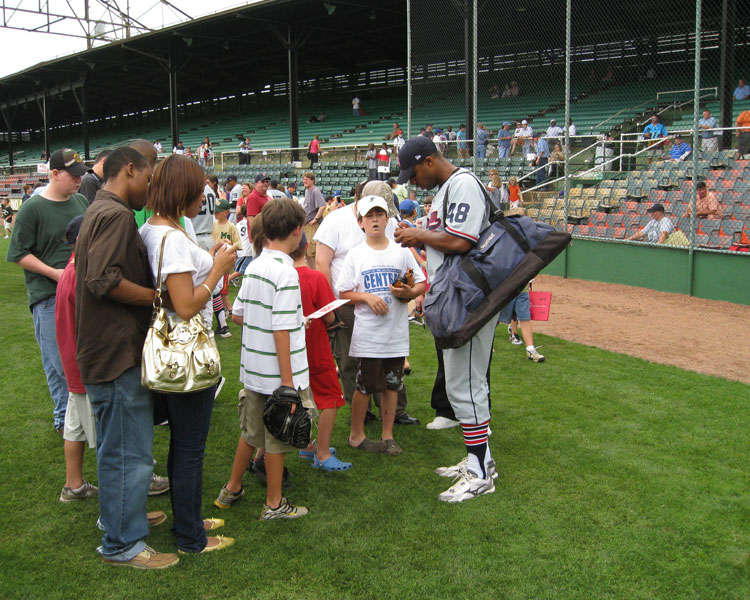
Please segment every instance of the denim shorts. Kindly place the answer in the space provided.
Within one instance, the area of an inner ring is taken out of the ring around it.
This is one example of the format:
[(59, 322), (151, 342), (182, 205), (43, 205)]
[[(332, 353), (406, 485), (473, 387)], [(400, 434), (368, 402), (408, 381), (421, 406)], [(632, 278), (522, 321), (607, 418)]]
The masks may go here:
[(515, 319), (519, 321), (531, 321), (529, 292), (522, 292), (499, 312), (498, 322), (509, 323), (512, 319), (515, 313)]

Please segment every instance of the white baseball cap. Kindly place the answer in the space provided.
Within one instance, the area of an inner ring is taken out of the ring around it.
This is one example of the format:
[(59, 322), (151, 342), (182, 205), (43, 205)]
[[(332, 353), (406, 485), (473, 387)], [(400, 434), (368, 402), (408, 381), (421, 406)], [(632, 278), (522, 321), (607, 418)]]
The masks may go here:
[(385, 199), (376, 195), (368, 195), (360, 198), (357, 204), (357, 211), (360, 216), (364, 216), (374, 208), (379, 207), (388, 215), (388, 206)]
[(522, 119), (522, 124), (528, 124), (528, 121), (524, 119), (523, 121)]

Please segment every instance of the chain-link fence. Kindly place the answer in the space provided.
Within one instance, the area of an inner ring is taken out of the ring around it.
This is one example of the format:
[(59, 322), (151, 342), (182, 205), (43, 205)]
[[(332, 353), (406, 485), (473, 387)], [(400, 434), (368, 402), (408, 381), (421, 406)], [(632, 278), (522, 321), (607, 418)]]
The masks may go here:
[(490, 185), (520, 184), (522, 207), (529, 216), (571, 231), (575, 237), (664, 244), (721, 251), (747, 251), (750, 244), (750, 163), (743, 155), (750, 152), (750, 57), (750, 4), (737, 1), (670, 0), (667, 4), (594, 2), (580, 0), (552, 3), (530, 0), (509, 3), (484, 0), (458, 0), (442, 3), (439, 11), (427, 0), (409, 0), (409, 68), (412, 137), (429, 124), (444, 131), (466, 123), (468, 144), (463, 152), (448, 142), (445, 153), (458, 164), (471, 167)]

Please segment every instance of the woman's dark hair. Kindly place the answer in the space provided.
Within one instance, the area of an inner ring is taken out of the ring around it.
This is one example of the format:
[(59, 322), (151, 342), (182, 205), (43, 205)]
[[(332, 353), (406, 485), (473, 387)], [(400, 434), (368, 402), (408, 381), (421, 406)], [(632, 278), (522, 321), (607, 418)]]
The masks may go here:
[[(188, 205), (195, 201), (203, 193), (205, 174), (202, 168), (193, 160), (182, 155), (175, 154), (170, 156), (158, 165), (154, 172), (149, 193), (148, 208), (163, 216), (177, 219), (183, 215)], [(105, 162), (105, 167), (110, 161)]]

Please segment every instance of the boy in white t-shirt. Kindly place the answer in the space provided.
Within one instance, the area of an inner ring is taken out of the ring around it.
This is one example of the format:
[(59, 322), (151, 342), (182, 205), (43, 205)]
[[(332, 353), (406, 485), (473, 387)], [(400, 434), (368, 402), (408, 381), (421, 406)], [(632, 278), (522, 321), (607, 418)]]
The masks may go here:
[(238, 251), (238, 258), (234, 268), (234, 272), (229, 275), (229, 281), (236, 287), (240, 285), (242, 276), (244, 276), (247, 267), (253, 258), (253, 248), (250, 237), (248, 220), (246, 216), (247, 205), (243, 205), (240, 210), (242, 219), (235, 225), (243, 248)]
[[(336, 289), (341, 299), (348, 299), (355, 304), (355, 320), (349, 354), (358, 359), (356, 387), (352, 400), (351, 431), (348, 444), (362, 450), (394, 456), (403, 451), (393, 438), (393, 425), (396, 409), (398, 391), (402, 388), (404, 359), (409, 353), (408, 301), (425, 292), (425, 277), (410, 251), (385, 236), (388, 223), (388, 205), (382, 197), (371, 195), (360, 199), (357, 206), (358, 222), (365, 232), (365, 241), (351, 249), (347, 255), (336, 283)], [(381, 441), (377, 442), (366, 438), (364, 430), (364, 422), (370, 395), (382, 392), (381, 408), (382, 426)], [(413, 273), (413, 286), (399, 281), (409, 270)]]

